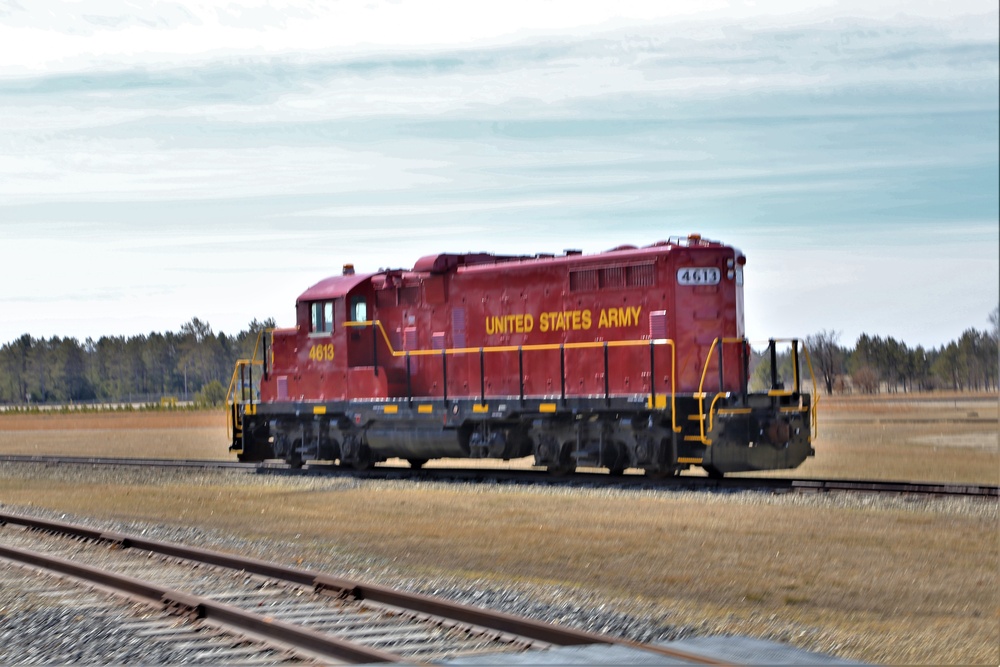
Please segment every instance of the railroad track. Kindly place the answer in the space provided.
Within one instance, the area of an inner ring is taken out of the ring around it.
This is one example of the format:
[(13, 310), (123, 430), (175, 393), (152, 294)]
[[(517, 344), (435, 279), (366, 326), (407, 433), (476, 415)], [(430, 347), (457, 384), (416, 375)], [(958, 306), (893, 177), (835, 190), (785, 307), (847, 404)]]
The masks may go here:
[[(185, 619), (185, 627), (170, 626), (156, 615), (157, 627), (145, 627), (142, 634), (163, 641), (175, 639), (188, 647), (200, 641), (198, 652), (220, 662), (277, 664), (290, 661), (362, 663), (403, 662), (408, 664), (437, 663), (470, 656), (543, 651), (562, 646), (609, 645), (666, 657), (684, 664), (728, 664), (697, 653), (628, 641), (423, 595), (248, 558), (84, 526), (0, 512), (0, 560), (86, 582)], [(98, 612), (106, 606), (98, 598), (77, 593), (81, 606)], [(11, 575), (0, 567), (0, 579)]]
[(401, 467), (381, 466), (365, 471), (356, 471), (325, 464), (308, 465), (300, 470), (279, 462), (243, 463), (230, 461), (48, 456), (26, 456), (0, 455), (0, 462), (62, 465), (126, 466), (219, 469), (235, 469), (264, 474), (347, 476), (368, 479), (410, 479), (440, 481), (479, 482), (485, 481), (532, 485), (591, 486), (630, 488), (651, 488), (697, 490), (756, 490), (778, 492), (816, 493), (837, 491), (852, 492), (1000, 498), (1000, 486), (992, 485), (912, 481), (793, 478), (765, 478), (732, 476), (720, 479), (685, 475), (655, 480), (639, 474), (611, 476), (603, 472), (581, 472), (555, 477), (542, 470), (519, 470), (460, 468), (428, 468), (417, 470)]
[(288, 650), (201, 624), (187, 622), (170, 613), (113, 593), (27, 567), (4, 567), (4, 559), (0, 558), (0, 652), (0, 660), (5, 664), (182, 664), (301, 665), (307, 661)]

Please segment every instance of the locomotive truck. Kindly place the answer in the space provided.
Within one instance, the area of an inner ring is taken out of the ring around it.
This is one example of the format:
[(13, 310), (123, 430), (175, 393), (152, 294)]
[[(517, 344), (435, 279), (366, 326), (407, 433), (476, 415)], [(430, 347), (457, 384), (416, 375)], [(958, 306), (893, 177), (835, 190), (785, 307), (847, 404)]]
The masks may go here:
[(798, 374), (800, 351), (809, 357), (797, 340), (789, 340), (796, 375), (789, 389), (775, 375), (775, 340), (768, 341), (772, 373), (769, 389), (754, 392), (748, 388), (750, 351), (744, 330), (743, 272), (746, 259), (739, 249), (694, 234), (640, 247), (625, 245), (593, 255), (570, 249), (559, 255), (503, 256), (489, 253), (437, 254), (420, 258), (412, 268), (356, 273), (353, 266), (304, 290), (295, 303), (295, 326), (262, 331), (251, 359), (237, 361), (228, 395), (231, 449), (242, 462), (281, 459), (296, 467), (307, 461), (330, 461), (361, 470), (391, 458), (406, 459), (414, 469), (435, 458), (533, 458), (533, 464), (563, 474), (580, 466), (606, 468), (613, 474), (637, 468), (652, 476), (674, 475), (698, 465), (714, 477), (732, 472), (796, 467), (814, 453), (811, 442), (817, 414)]

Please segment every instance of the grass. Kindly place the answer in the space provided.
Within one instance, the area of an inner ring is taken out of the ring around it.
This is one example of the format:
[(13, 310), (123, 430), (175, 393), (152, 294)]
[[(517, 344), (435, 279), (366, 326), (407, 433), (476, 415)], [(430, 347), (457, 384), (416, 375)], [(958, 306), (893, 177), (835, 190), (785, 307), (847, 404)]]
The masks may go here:
[(816, 455), (794, 471), (781, 471), (759, 474), (765, 476), (897, 480), (989, 484), (1000, 485), (1000, 449), (998, 431), (998, 399), (997, 395), (925, 394), (896, 394), (876, 396), (821, 397), (819, 413), (819, 432), (814, 444)]
[[(365, 482), (227, 475), (184, 476), (150, 472), (144, 481), (121, 484), (73, 479), (39, 466), (31, 476), (14, 467), (0, 468), (0, 503), (43, 507), (111, 519), (190, 525), (287, 544), (286, 562), (325, 563), (338, 554), (347, 563), (369, 563), (402, 576), (514, 584), (544, 596), (551, 585), (578, 595), (608, 596), (615, 607), (710, 631), (777, 637), (802, 646), (872, 663), (1000, 664), (1000, 561), (996, 503), (980, 501), (877, 499), (862, 497), (672, 494)], [(972, 408), (956, 398), (951, 405), (887, 398), (824, 400), (816, 457), (794, 474), (998, 483), (997, 425), (973, 420), (996, 418), (996, 400), (978, 400)], [(0, 453), (84, 453), (90, 455), (177, 456), (184, 458), (227, 458), (224, 413), (0, 416)], [(185, 420), (172, 425), (160, 417)]]
[(55, 455), (187, 459), (210, 459), (231, 460), (226, 432), (226, 413), (221, 411), (140, 411), (123, 412), (47, 413), (0, 413), (0, 453), (23, 455)]
[[(756, 473), (763, 476), (792, 476), (1000, 484), (1000, 448), (998, 444), (998, 401), (996, 395), (931, 394), (927, 395), (899, 394), (874, 397), (821, 397), (819, 433), (814, 443), (817, 454), (796, 470)], [(222, 411), (140, 411), (136, 412), (46, 413), (0, 413), (0, 454), (68, 454), (84, 456), (127, 456), (155, 458), (231, 459), (226, 432), (226, 414)], [(483, 461), (474, 464), (484, 467), (529, 467), (530, 458), (513, 462)], [(443, 460), (431, 462), (428, 466), (469, 465), (468, 461)], [(697, 467), (688, 474), (701, 474)]]

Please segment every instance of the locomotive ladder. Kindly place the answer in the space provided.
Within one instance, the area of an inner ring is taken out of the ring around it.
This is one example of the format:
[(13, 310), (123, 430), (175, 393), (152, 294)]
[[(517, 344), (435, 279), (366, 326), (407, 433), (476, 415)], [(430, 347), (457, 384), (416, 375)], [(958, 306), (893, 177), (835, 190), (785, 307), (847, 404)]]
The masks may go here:
[[(242, 439), (244, 415), (256, 415), (256, 406), (259, 401), (260, 382), (269, 378), (268, 353), (268, 337), (274, 329), (268, 328), (260, 330), (250, 359), (241, 358), (237, 360), (226, 395), (227, 413), (227, 434), (231, 442)], [(254, 366), (260, 367), (260, 371), (255, 378)], [(261, 351), (261, 356), (258, 360), (258, 351)]]

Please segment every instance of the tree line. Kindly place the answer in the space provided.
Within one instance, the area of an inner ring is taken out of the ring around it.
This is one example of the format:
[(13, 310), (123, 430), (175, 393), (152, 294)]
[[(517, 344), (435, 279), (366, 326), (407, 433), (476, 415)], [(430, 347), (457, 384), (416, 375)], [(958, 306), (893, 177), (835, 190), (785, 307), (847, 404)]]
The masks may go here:
[[(35, 338), (26, 334), (0, 347), (0, 405), (159, 402), (163, 396), (212, 404), (221, 402), (237, 359), (251, 357), (260, 331), (274, 326), (274, 320), (254, 321), (237, 334), (214, 333), (208, 323), (194, 318), (178, 331), (134, 336), (106, 336), (81, 342), (75, 338)], [(862, 334), (852, 347), (839, 345), (840, 332), (823, 330), (804, 339), (818, 383), (829, 395), (835, 392), (869, 393), (944, 389), (997, 391), (998, 387), (998, 351), (1000, 346), (1000, 307), (990, 314), (991, 330), (967, 329), (958, 339), (938, 348), (911, 347), (893, 338)], [(769, 353), (756, 351), (751, 364), (752, 388), (766, 388), (771, 382)], [(790, 387), (794, 376), (790, 351), (784, 350), (777, 355), (778, 376)], [(800, 355), (800, 377), (808, 378), (804, 355)]]
[(35, 338), (26, 334), (0, 347), (0, 404), (65, 404), (102, 402), (121, 403), (157, 403), (165, 397), (215, 404), (222, 401), (237, 359), (251, 356), (260, 330), (274, 326), (273, 320), (252, 321), (246, 329), (234, 335), (215, 333), (207, 322), (194, 318), (175, 332), (130, 336), (103, 336), (97, 340), (89, 338), (81, 342), (75, 338)]
[[(988, 330), (966, 329), (958, 339), (937, 348), (912, 347), (894, 338), (862, 333), (852, 347), (839, 344), (840, 332), (825, 329), (804, 339), (818, 384), (827, 393), (864, 393), (928, 391), (934, 390), (975, 391), (1000, 391), (1000, 306), (989, 315), (991, 326)], [(755, 366), (752, 385), (760, 388), (770, 383), (770, 357), (762, 355)], [(794, 376), (791, 354), (784, 350), (776, 359), (781, 380), (788, 385)], [(803, 366), (799, 372), (809, 373)], [(800, 366), (805, 359), (800, 356)]]

